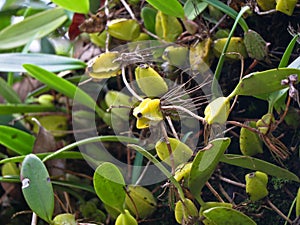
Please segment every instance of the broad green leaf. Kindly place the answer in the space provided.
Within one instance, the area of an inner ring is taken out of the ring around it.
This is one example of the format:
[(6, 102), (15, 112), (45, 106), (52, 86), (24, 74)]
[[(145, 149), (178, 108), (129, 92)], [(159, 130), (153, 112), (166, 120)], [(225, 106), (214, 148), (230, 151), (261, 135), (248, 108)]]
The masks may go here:
[(52, 2), (65, 9), (75, 12), (79, 13), (86, 14), (89, 12), (89, 0), (52, 0)]
[(21, 46), (32, 40), (33, 37), (37, 39), (45, 36), (53, 31), (59, 27), (67, 18), (66, 14), (62, 8), (56, 8), (48, 10), (42, 12), (26, 18), (20, 22), (7, 27), (0, 32), (0, 49), (9, 49)]
[(37, 105), (21, 104), (0, 104), (0, 115), (5, 115), (17, 113), (22, 113), (39, 112), (43, 112), (56, 111), (57, 109), (56, 107), (52, 106)]
[(96, 193), (103, 203), (112, 207), (122, 212), (124, 211), (124, 204), (126, 195), (125, 188), (125, 182), (123, 177), (119, 169), (113, 164), (108, 162), (104, 162), (98, 166), (94, 174), (93, 180)]
[(188, 183), (191, 193), (195, 196), (199, 196), (201, 193), (202, 189), (206, 183), (213, 173), (220, 160), (221, 156), (222, 156), (229, 145), (230, 143), (230, 139), (228, 138), (222, 138), (218, 139), (215, 139), (208, 144), (208, 147), (198, 153), (193, 161), (189, 179)]
[(0, 143), (9, 149), (20, 155), (25, 155), (31, 153), (34, 145), (35, 137), (31, 135), (30, 134), (15, 128), (7, 126), (0, 125)]
[(143, 7), (141, 11), (141, 16), (143, 20), (144, 25), (147, 30), (153, 33), (155, 33), (155, 25), (156, 15), (157, 11), (155, 9), (148, 7)]
[(33, 154), (28, 154), (25, 158), (22, 164), (21, 173), (20, 177), (22, 184), (22, 191), (25, 199), (27, 203), (33, 212), (35, 212), (38, 216), (44, 220), (49, 223), (52, 221), (52, 217), (54, 209), (54, 195), (52, 186), (48, 172), (44, 164), (38, 157)]
[(244, 95), (253, 96), (266, 94), (274, 92), (283, 89), (287, 87), (286, 85), (281, 85), (281, 80), (286, 79), (289, 75), (294, 74), (298, 74), (296, 75), (300, 76), (300, 69), (288, 68), (279, 68), (275, 69), (272, 69), (260, 72), (255, 72), (248, 75), (242, 78), (231, 95), (231, 96), (236, 95)]
[(233, 154), (226, 154), (221, 157), (220, 161), (228, 164), (237, 166), (245, 168), (252, 170), (260, 171), (272, 176), (279, 177), (277, 178), (282, 178), (292, 180), (298, 182), (300, 182), (300, 180), (298, 176), (286, 169), (277, 166), (271, 163), (252, 157), (248, 156), (244, 156)]
[(184, 10), (182, 6), (179, 2), (178, 0), (170, 0), (166, 1), (156, 0), (147, 0), (148, 3), (158, 10), (168, 15), (173, 16), (180, 18), (184, 18)]
[(33, 53), (24, 54), (20, 53), (5, 53), (0, 55), (0, 71), (5, 72), (23, 72), (27, 71), (21, 66), (24, 64), (34, 64), (41, 67), (46, 70), (54, 72), (62, 71), (67, 70), (82, 69), (86, 67), (85, 63), (79, 60), (73, 58), (60, 56), (56, 55), (47, 54)]
[(31, 76), (59, 92), (65, 95), (70, 98), (74, 99), (78, 102), (92, 109), (95, 109), (96, 111), (99, 115), (101, 117), (103, 116), (105, 112), (103, 111), (96, 105), (94, 100), (85, 92), (80, 89), (70, 82), (64, 79), (59, 77), (55, 74), (41, 68), (35, 65), (27, 64), (23, 65), (23, 66)]
[(19, 97), (15, 91), (12, 88), (4, 79), (0, 77), (0, 96), (1, 96), (9, 103), (21, 103), (21, 101)]
[(209, 224), (226, 225), (230, 224), (239, 225), (254, 225), (256, 224), (251, 218), (240, 212), (234, 209), (226, 207), (213, 207), (203, 211), (203, 215), (209, 220)]
[(193, 20), (200, 14), (205, 10), (208, 5), (208, 3), (199, 1), (191, 0), (189, 0), (185, 2), (184, 7), (184, 11), (185, 15), (189, 20)]

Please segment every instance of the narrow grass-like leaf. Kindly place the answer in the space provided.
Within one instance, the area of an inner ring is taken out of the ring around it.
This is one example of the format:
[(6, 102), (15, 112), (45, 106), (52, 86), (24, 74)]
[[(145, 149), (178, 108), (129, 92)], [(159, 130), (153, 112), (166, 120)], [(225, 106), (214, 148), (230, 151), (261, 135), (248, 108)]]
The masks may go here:
[(39, 66), (48, 71), (55, 72), (67, 70), (82, 69), (86, 67), (85, 63), (79, 60), (73, 58), (55, 55), (48, 54), (34, 53), (22, 54), (24, 53), (4, 53), (0, 55), (0, 71), (5, 72), (26, 72), (22, 65), (25, 64), (33, 64)]
[(25, 132), (15, 128), (7, 126), (0, 125), (0, 143), (9, 149), (20, 155), (25, 155), (31, 153), (34, 145), (35, 137)]
[[(68, 151), (70, 152), (63, 152), (59, 154), (52, 158), (55, 159), (86, 159), (87, 156), (85, 155), (84, 157), (82, 153), (73, 151)], [(0, 160), (0, 164), (8, 163), (9, 162), (13, 163), (22, 162), (26, 156), (27, 155), (23, 155), (21, 156), (16, 156), (7, 158)], [(51, 154), (53, 153), (49, 152), (47, 153), (40, 153), (34, 154), (38, 157), (42, 160), (42, 159)]]
[(180, 18), (184, 18), (184, 10), (182, 6), (179, 2), (180, 1), (174, 0), (163, 1), (159, 0), (145, 0), (155, 8), (168, 15), (173, 16)]
[(208, 148), (202, 151), (198, 152), (194, 160), (193, 161), (189, 179), (188, 183), (191, 193), (195, 196), (200, 196), (202, 189), (213, 173), (220, 160), (221, 156), (222, 156), (229, 145), (230, 143), (230, 139), (228, 138), (222, 138), (218, 139), (215, 139), (209, 143)]
[(126, 195), (125, 188), (125, 182), (123, 176), (117, 166), (109, 162), (104, 162), (98, 166), (94, 174), (93, 180), (94, 186), (96, 193), (103, 203), (112, 207), (116, 209), (121, 212), (124, 212), (124, 204)]
[(38, 157), (33, 154), (28, 154), (25, 158), (22, 164), (21, 173), (20, 177), (22, 182), (22, 192), (27, 203), (33, 212), (35, 212), (38, 216), (44, 220), (49, 223), (52, 221), (52, 217), (54, 209), (54, 194), (52, 186), (48, 172), (44, 164)]
[[(224, 3), (218, 0), (202, 0), (202, 1), (207, 3), (218, 9), (229, 16), (235, 20), (238, 14), (236, 11)], [(250, 29), (249, 28), (246, 22), (242, 17), (239, 21), (239, 23), (245, 33), (246, 32)]]
[(284, 53), (282, 57), (278, 67), (281, 68), (282, 68), (287, 66), (291, 55), (295, 45), (296, 44), (299, 37), (299, 34), (296, 34), (290, 42), (287, 48), (286, 48)]
[(300, 182), (300, 180), (298, 176), (286, 169), (284, 169), (273, 164), (259, 159), (248, 156), (244, 156), (232, 154), (226, 154), (221, 157), (220, 161), (228, 164), (233, 165), (240, 167), (245, 168), (252, 170), (259, 171), (266, 173), (269, 175), (274, 176), (279, 178), (283, 178), (291, 180), (298, 182)]
[(242, 78), (231, 95), (231, 96), (238, 95), (243, 95), (252, 96), (268, 94), (286, 88), (287, 86), (281, 84), (281, 80), (286, 79), (289, 75), (294, 74), (298, 74), (296, 75), (300, 76), (300, 69), (288, 68), (279, 68), (275, 69), (272, 69), (260, 72), (255, 72), (248, 75)]
[(93, 187), (89, 185), (83, 183), (77, 182), (66, 181), (58, 180), (53, 180), (50, 182), (54, 185), (57, 185), (65, 187), (71, 187), (73, 189), (77, 189), (87, 191), (94, 194), (95, 192)]
[(20, 22), (7, 27), (0, 32), (0, 49), (9, 49), (21, 46), (32, 40), (32, 37), (39, 38), (43, 37), (50, 33), (59, 27), (67, 18), (65, 11), (61, 8), (56, 8), (48, 10), (42, 12), (26, 18)]
[(23, 65), (23, 66), (32, 77), (33, 77), (57, 91), (63, 94), (72, 99), (74, 99), (76, 93), (76, 98), (75, 100), (84, 105), (92, 109), (95, 109), (99, 116), (102, 118), (105, 112), (98, 107), (92, 97), (91, 97), (85, 92), (70, 82), (64, 79), (59, 77), (55, 74), (41, 68), (41, 67), (35, 65), (27, 64)]
[(79, 13), (87, 14), (89, 11), (89, 0), (52, 0), (52, 2), (68, 10)]
[(21, 113), (40, 112), (44, 112), (55, 111), (58, 109), (53, 106), (36, 105), (22, 104), (0, 104), (0, 115), (5, 115), (17, 113)]
[(75, 142), (64, 147), (47, 156), (43, 159), (44, 162), (55, 157), (63, 152), (70, 150), (78, 146), (91, 143), (98, 142), (121, 142), (132, 143), (136, 144), (140, 142), (139, 141), (138, 139), (122, 136), (116, 136), (118, 135), (113, 136), (107, 135), (109, 136), (101, 136), (93, 137), (81, 140), (77, 142)]
[(0, 77), (0, 95), (9, 103), (21, 103), (21, 101), (19, 97), (15, 91), (12, 88), (4, 79)]

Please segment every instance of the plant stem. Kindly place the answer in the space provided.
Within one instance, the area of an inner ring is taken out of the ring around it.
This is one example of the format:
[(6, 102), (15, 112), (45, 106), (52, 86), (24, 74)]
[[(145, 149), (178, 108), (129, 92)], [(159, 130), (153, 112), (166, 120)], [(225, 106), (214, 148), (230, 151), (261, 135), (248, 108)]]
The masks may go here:
[(232, 37), (238, 23), (242, 16), (246, 11), (250, 9), (249, 6), (244, 6), (239, 13), (236, 18), (233, 26), (229, 34), (226, 42), (223, 49), (220, 57), (215, 71), (214, 78), (212, 84), (212, 94), (216, 97), (220, 96), (221, 93), (218, 93), (218, 83), (223, 65), (225, 58), (225, 54), (229, 45), (231, 38)]

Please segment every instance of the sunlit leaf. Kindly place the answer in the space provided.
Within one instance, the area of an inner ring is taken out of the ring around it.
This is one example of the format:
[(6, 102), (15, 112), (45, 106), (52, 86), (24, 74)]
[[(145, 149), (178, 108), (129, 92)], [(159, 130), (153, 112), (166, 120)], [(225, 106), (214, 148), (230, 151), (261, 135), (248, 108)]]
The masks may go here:
[(20, 155), (25, 155), (31, 153), (34, 145), (35, 137), (31, 135), (30, 134), (15, 128), (7, 126), (0, 125), (0, 143), (9, 149)]
[(281, 80), (286, 79), (289, 75), (294, 74), (298, 74), (296, 75), (300, 76), (300, 71), (299, 69), (289, 68), (279, 68), (275, 69), (272, 69), (260, 72), (255, 72), (248, 75), (242, 78), (238, 84), (233, 92), (236, 95), (246, 95), (251, 96), (267, 94), (276, 91), (286, 88), (287, 86), (281, 84)]
[(60, 77), (59, 77), (55, 74), (41, 68), (35, 65), (27, 64), (23, 65), (23, 66), (31, 76), (59, 92), (65, 95), (70, 98), (74, 99), (76, 94), (76, 101), (92, 109), (95, 109), (97, 113), (101, 116), (103, 116), (104, 112), (96, 105), (94, 100), (85, 92), (80, 89), (70, 82)]
[(234, 209), (226, 207), (214, 207), (203, 211), (203, 215), (209, 220), (209, 224), (226, 225), (230, 224), (241, 225), (254, 225), (256, 224), (251, 218), (240, 212)]
[(125, 182), (123, 177), (119, 169), (113, 164), (108, 162), (104, 162), (98, 166), (94, 174), (93, 183), (94, 181), (94, 186), (96, 193), (103, 203), (112, 207), (122, 212), (124, 211), (124, 205), (126, 194), (124, 187), (125, 189)]
[(166, 1), (156, 0), (147, 0), (147, 2), (153, 6), (155, 8), (164, 13), (168, 15), (173, 16), (180, 18), (184, 18), (184, 11), (182, 6), (179, 2), (178, 0), (170, 0)]
[(60, 56), (56, 55), (36, 53), (30, 53), (26, 54), (18, 53), (5, 53), (0, 55), (0, 71), (5, 72), (23, 72), (27, 71), (21, 66), (24, 64), (34, 64), (41, 67), (46, 70), (54, 72), (62, 71), (67, 70), (82, 69), (86, 67), (85, 63), (79, 60), (73, 58)]
[(52, 0), (52, 2), (68, 10), (79, 13), (87, 14), (89, 11), (89, 0)]
[(228, 164), (233, 165), (240, 167), (263, 172), (269, 175), (274, 176), (279, 178), (283, 178), (291, 180), (298, 182), (300, 182), (300, 180), (298, 176), (286, 169), (280, 167), (268, 162), (255, 158), (248, 156), (244, 156), (232, 154), (226, 154), (221, 157), (220, 161)]
[(54, 195), (52, 186), (48, 172), (44, 164), (38, 157), (33, 154), (28, 154), (30, 155), (26, 156), (22, 164), (21, 173), (22, 191), (25, 199), (31, 210), (37, 214), (41, 218), (49, 223), (52, 219), (54, 208)]
[(17, 113), (21, 113), (38, 112), (43, 112), (56, 111), (57, 109), (56, 107), (52, 106), (37, 105), (21, 104), (0, 104), (0, 115), (5, 115)]
[(230, 139), (228, 138), (222, 138), (218, 139), (215, 139), (209, 143), (207, 149), (198, 152), (194, 160), (193, 161), (189, 179), (189, 188), (191, 192), (194, 196), (199, 196), (201, 193), (203, 187), (213, 173), (220, 160), (221, 156), (222, 156), (229, 145), (230, 143)]
[(67, 18), (65, 11), (61, 8), (56, 8), (48, 10), (42, 12), (26, 18), (20, 22), (7, 27), (0, 32), (0, 49), (8, 49), (18, 47), (24, 45), (30, 41), (34, 38), (38, 39), (45, 36), (53, 31), (59, 27)]

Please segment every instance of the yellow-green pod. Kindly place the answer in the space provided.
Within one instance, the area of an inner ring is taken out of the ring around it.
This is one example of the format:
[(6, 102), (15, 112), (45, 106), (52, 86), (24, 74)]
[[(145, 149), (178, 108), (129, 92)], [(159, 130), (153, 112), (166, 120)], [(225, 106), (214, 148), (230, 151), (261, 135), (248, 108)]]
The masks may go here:
[(117, 60), (120, 56), (119, 52), (113, 51), (115, 52), (109, 52), (103, 53), (98, 56), (97, 56), (91, 60), (88, 64), (87, 70), (90, 77), (97, 79), (109, 78), (120, 74), (121, 66), (121, 62), (117, 62), (114, 60)]
[(64, 213), (66, 214), (60, 214), (56, 216), (53, 220), (52, 225), (77, 225), (76, 220), (75, 222), (75, 217), (74, 215), (69, 213)]
[(128, 41), (130, 41), (136, 39), (140, 34), (140, 27), (139, 23), (135, 20), (133, 19), (129, 19), (121, 18), (119, 19), (115, 19), (110, 21), (107, 25), (108, 28), (107, 31), (111, 36), (121, 40)]
[(296, 217), (300, 217), (300, 188), (298, 188), (298, 190), (296, 198)]
[(117, 218), (115, 222), (115, 225), (138, 225), (138, 224), (135, 218), (130, 214), (128, 210), (125, 209), (123, 213), (120, 214)]
[[(255, 154), (263, 153), (263, 144), (258, 134), (253, 132), (246, 128), (242, 127), (240, 131), (240, 135), (239, 139), (240, 149), (243, 155), (250, 156), (257, 155)], [(249, 126), (254, 128), (256, 127), (256, 123), (252, 121), (249, 123)]]
[(134, 215), (139, 217), (140, 218), (146, 218), (152, 215), (155, 210), (156, 210), (157, 204), (155, 199), (152, 193), (147, 189), (141, 186), (137, 186), (129, 185), (127, 188), (127, 194), (125, 200), (125, 207)]
[(38, 97), (38, 102), (42, 105), (48, 106), (52, 106), (53, 104), (54, 99), (53, 95), (45, 94), (42, 95)]
[[(67, 130), (68, 122), (68, 120), (66, 116), (60, 115), (50, 115), (46, 116), (36, 117), (42, 126), (43, 127), (47, 130), (55, 137), (62, 137), (66, 135), (65, 131)], [(36, 133), (40, 132), (39, 131), (39, 127), (37, 123), (33, 122), (33, 131)]]
[(111, 110), (112, 113), (123, 120), (128, 120), (129, 114), (131, 109), (130, 107), (132, 106), (133, 102), (131, 101), (131, 97), (121, 92), (115, 91), (108, 91), (106, 94), (104, 99), (105, 99), (106, 104), (108, 107), (115, 106)]
[(267, 184), (268, 182), (268, 178), (267, 174), (264, 173), (259, 171), (257, 171), (246, 175), (245, 177), (246, 183), (246, 192), (249, 196), (250, 200), (255, 201), (257, 201), (267, 196), (268, 194)]
[(151, 38), (148, 34), (144, 33), (140, 33), (140, 35), (136, 38), (133, 40), (132, 39), (133, 42), (140, 41), (144, 41), (152, 39)]
[(269, 43), (266, 42), (261, 36), (261, 35), (256, 32), (252, 30), (248, 30), (244, 35), (244, 43), (249, 57), (259, 60), (263, 60), (267, 58), (268, 56), (268, 47)]
[(277, 0), (276, 9), (276, 10), (281, 12), (287, 15), (291, 16), (293, 13), (295, 7), (297, 3), (297, 0)]
[[(172, 150), (173, 160), (174, 158), (174, 163), (176, 167), (180, 164), (188, 161), (192, 155), (194, 153), (193, 152), (190, 147), (185, 144), (179, 140), (175, 138), (168, 138), (170, 146)], [(169, 151), (166, 141), (162, 140), (156, 143), (155, 147), (157, 154), (160, 159), (166, 163), (171, 166), (170, 154)]]
[(211, 125), (212, 124), (218, 123), (219, 124), (224, 124), (227, 120), (229, 114), (230, 108), (230, 102), (228, 98), (226, 97), (219, 97), (214, 100), (207, 105), (204, 112), (205, 117), (204, 118), (207, 123)]
[(197, 45), (190, 48), (189, 56), (189, 60), (191, 68), (194, 71), (205, 72), (210, 69), (210, 64), (211, 66), (214, 57), (213, 53), (211, 50), (212, 41), (211, 38), (207, 38), (205, 39), (197, 44)]
[(136, 127), (139, 129), (149, 128), (147, 127), (149, 127), (151, 123), (156, 123), (164, 119), (161, 111), (160, 108), (160, 100), (158, 99), (154, 99), (146, 98), (133, 110), (133, 114), (137, 119)]
[(260, 119), (256, 122), (256, 126), (261, 133), (263, 134), (267, 134), (268, 132), (272, 122), (273, 122), (274, 118), (272, 114), (270, 113), (265, 114), (261, 119)]
[(105, 29), (104, 31), (99, 34), (100, 33), (93, 33), (89, 34), (91, 42), (99, 47), (104, 48), (106, 43), (107, 36), (107, 32)]
[(136, 81), (141, 91), (148, 97), (158, 97), (164, 94), (168, 91), (168, 87), (166, 83), (159, 73), (154, 70), (153, 68), (148, 65), (144, 64), (139, 66), (135, 69), (135, 75)]
[(276, 5), (276, 0), (258, 0), (256, 1), (260, 9), (264, 11), (269, 11), (267, 10), (275, 9)]
[(20, 170), (17, 166), (16, 163), (10, 162), (6, 163), (4, 163), (1, 169), (1, 172), (2, 176), (9, 176), (20, 175)]
[[(242, 57), (247, 58), (248, 56), (246, 48), (243, 41), (243, 38), (239, 37), (232, 37), (230, 40), (226, 53), (235, 52), (235, 53), (239, 53)], [(227, 42), (227, 38), (221, 38), (216, 40), (215, 39), (213, 49), (216, 56), (219, 57), (220, 57), (221, 54), (225, 44)], [(238, 55), (234, 54), (226, 54), (226, 58), (228, 59), (235, 60), (240, 60), (240, 58)]]
[(193, 221), (193, 219), (198, 217), (198, 210), (194, 204), (190, 199), (186, 198), (182, 201), (183, 200), (180, 200), (176, 203), (174, 213), (175, 211), (175, 217), (176, 221), (180, 224), (189, 224), (189, 222)]
[(182, 180), (183, 179), (187, 181), (188, 180), (192, 165), (192, 163), (190, 162), (181, 164), (176, 168), (174, 177), (178, 182)]
[(169, 42), (174, 42), (177, 38), (183, 31), (182, 25), (180, 23), (176, 17), (167, 15), (163, 13), (160, 11), (158, 11), (156, 15), (155, 30), (157, 36), (162, 39)]
[(177, 67), (181, 67), (187, 64), (188, 52), (188, 48), (183, 46), (168, 46), (164, 51), (162, 58), (167, 61), (169, 62), (169, 64)]

